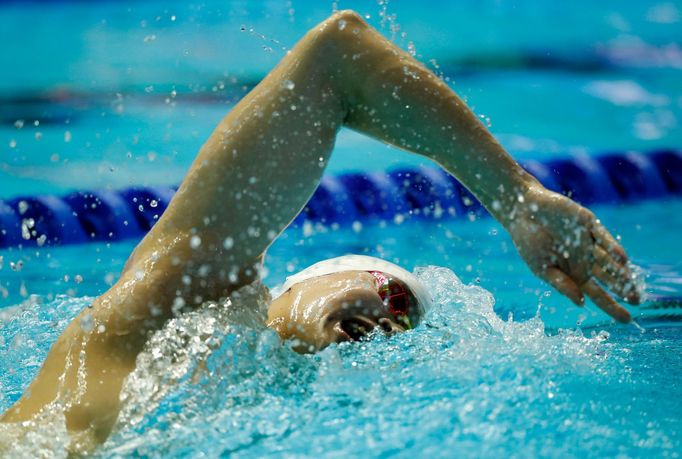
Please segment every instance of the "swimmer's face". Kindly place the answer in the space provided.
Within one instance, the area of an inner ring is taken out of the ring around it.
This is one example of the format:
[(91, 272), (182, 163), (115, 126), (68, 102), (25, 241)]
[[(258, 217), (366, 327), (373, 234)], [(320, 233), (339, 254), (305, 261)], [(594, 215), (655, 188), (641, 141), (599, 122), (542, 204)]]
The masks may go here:
[(294, 285), (271, 304), (268, 314), (268, 326), (276, 330), (283, 339), (294, 339), (297, 343), (294, 348), (301, 352), (312, 352), (323, 348), (330, 344), (361, 339), (378, 327), (389, 334), (405, 330), (406, 326), (403, 320), (391, 313), (391, 308), (382, 299), (378, 291), (375, 277), (370, 273), (363, 271), (346, 271), (313, 278)]

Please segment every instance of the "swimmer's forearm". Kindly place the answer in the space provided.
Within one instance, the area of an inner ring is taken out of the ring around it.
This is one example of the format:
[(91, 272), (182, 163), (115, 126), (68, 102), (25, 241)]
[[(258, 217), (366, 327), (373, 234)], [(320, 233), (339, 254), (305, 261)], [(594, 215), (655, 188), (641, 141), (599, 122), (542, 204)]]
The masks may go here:
[(474, 194), (493, 216), (505, 226), (509, 224), (513, 217), (513, 209), (525, 200), (526, 195), (530, 189), (543, 186), (534, 177), (527, 172), (506, 153), (496, 141), (491, 145), (486, 140), (475, 146), (470, 147), (471, 154), (434, 155), (432, 159), (440, 164), (443, 168), (456, 177)]
[(359, 18), (347, 19), (349, 28), (356, 28), (360, 33), (345, 36), (343, 60), (349, 61), (347, 66), (341, 66), (342, 80), (346, 82), (345, 94), (348, 100), (349, 112), (345, 122), (348, 126), (410, 151), (429, 157), (459, 179), (491, 212), (500, 221), (505, 224), (512, 209), (529, 187), (539, 186), (538, 182), (514, 161), (460, 98), (439, 78), (408, 54), (400, 50)]

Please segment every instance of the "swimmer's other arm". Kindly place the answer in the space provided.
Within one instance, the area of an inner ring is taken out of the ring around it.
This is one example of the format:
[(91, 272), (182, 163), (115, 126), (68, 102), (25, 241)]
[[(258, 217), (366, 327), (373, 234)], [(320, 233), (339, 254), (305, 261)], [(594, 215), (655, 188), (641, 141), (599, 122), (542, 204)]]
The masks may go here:
[(549, 191), (514, 161), (465, 104), (446, 84), (407, 53), (398, 49), (370, 27), (365, 26), (361, 18), (346, 18), (347, 29), (358, 33), (348, 33), (343, 42), (343, 58), (349, 64), (338, 66), (345, 84), (346, 105), (349, 111), (344, 122), (347, 126), (405, 149), (431, 158), (462, 182), (509, 231), (519, 252), (533, 272), (579, 305), (584, 305), (584, 296), (591, 298), (600, 308), (620, 322), (630, 322), (630, 316), (601, 285), (633, 304), (640, 302), (625, 252), (591, 212), (568, 198)]

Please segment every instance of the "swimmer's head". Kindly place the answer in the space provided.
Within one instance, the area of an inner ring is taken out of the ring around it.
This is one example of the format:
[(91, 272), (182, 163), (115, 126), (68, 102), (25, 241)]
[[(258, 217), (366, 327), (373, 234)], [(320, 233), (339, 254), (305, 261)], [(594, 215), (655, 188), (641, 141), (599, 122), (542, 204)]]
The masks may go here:
[(317, 263), (289, 278), (281, 288), (274, 291), (274, 299), (268, 311), (268, 326), (276, 330), (283, 339), (294, 339), (298, 342), (296, 349), (304, 352), (319, 350), (332, 343), (362, 339), (377, 327), (390, 334), (412, 328), (420, 321), (431, 302), (430, 294), (414, 275), (394, 264), (377, 258), (357, 255), (348, 255)]

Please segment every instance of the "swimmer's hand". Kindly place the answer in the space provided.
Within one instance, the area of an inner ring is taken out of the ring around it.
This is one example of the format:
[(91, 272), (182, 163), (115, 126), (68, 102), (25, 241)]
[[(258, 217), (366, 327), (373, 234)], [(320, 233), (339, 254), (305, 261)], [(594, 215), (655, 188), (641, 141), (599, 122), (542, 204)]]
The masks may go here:
[(628, 323), (632, 320), (629, 312), (618, 304), (602, 285), (631, 304), (639, 304), (640, 296), (635, 284), (635, 277), (628, 265), (628, 259), (624, 250), (599, 221), (592, 212), (564, 196), (539, 187), (533, 187), (519, 199), (503, 224), (507, 227), (520, 254), (534, 273), (547, 282), (578, 305), (583, 306), (585, 294), (601, 309), (619, 322)]

